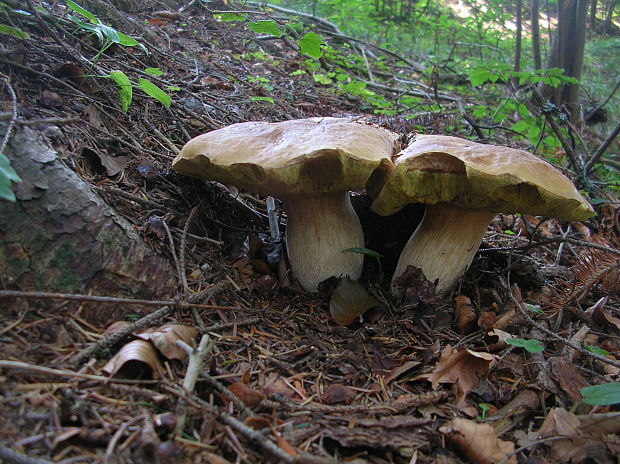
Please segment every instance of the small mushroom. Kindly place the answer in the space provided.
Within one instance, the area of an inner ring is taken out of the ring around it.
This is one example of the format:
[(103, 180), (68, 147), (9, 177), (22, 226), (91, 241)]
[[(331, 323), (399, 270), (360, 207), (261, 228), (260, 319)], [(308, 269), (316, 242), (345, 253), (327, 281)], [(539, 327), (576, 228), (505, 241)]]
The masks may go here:
[(357, 253), (341, 253), (345, 249), (365, 246), (360, 222), (350, 203), (349, 190), (363, 190), (370, 177), (385, 180), (392, 166), (391, 158), (394, 153), (398, 135), (382, 128), (352, 121), (345, 118), (312, 118), (273, 123), (261, 122), (247, 122), (235, 124), (198, 136), (187, 143), (173, 162), (173, 169), (189, 176), (231, 184), (259, 194), (276, 196), (282, 200), (287, 217), (286, 245), (293, 274), (307, 291), (316, 292), (319, 283), (330, 277), (347, 275), (352, 279), (360, 278), (364, 256)]
[(423, 203), (427, 204), (424, 218), (403, 249), (392, 280), (400, 276), (410, 264), (421, 269), (430, 281), (438, 279), (437, 292), (444, 293), (451, 288), (470, 265), (491, 220), (498, 212), (519, 212), (554, 217), (562, 220), (581, 221), (593, 216), (594, 211), (575, 188), (571, 181), (550, 164), (523, 150), (477, 143), (456, 137), (432, 135), (420, 135), (395, 157), (393, 170), (371, 206), (372, 210), (383, 216), (391, 215), (410, 203)]

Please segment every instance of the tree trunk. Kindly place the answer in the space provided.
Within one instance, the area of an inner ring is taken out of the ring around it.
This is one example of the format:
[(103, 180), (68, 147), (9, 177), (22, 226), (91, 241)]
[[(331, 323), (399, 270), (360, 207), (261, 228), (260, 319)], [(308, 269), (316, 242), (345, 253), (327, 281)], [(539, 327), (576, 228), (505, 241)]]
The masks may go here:
[(588, 38), (591, 38), (591, 36), (596, 30), (596, 20), (597, 4), (597, 0), (591, 0), (590, 8), (589, 23)]
[(610, 33), (611, 31), (611, 27), (613, 15), (617, 1), (618, 0), (609, 0), (609, 4), (608, 4), (605, 12), (605, 16), (602, 29), (603, 33)]
[(81, 179), (61, 162), (57, 153), (46, 144), (38, 133), (26, 128), (14, 132), (5, 152), (22, 181), (13, 186), (18, 202), (0, 201), (0, 285), (8, 289), (82, 293), (91, 292), (96, 295), (147, 298), (170, 298), (177, 293), (176, 273), (168, 260), (154, 253), (142, 240), (128, 222), (119, 216)]
[(535, 69), (542, 69), (541, 49), (540, 38), (539, 13), (539, 0), (532, 0), (531, 9), (531, 17), (532, 39), (532, 47), (534, 63)]
[(522, 36), (522, 0), (516, 0), (516, 33), (515, 52), (514, 67), (514, 71), (518, 72), (521, 68), (521, 58)]
[[(558, 0), (558, 23), (554, 37), (551, 52), (549, 56), (548, 68), (558, 67), (564, 70), (565, 75), (577, 79), (581, 77), (586, 34), (587, 0)], [(543, 91), (544, 95), (551, 98), (558, 107), (564, 107), (570, 116), (573, 123), (578, 124), (580, 120), (580, 111), (578, 99), (578, 84), (558, 85), (554, 88), (545, 87)]]

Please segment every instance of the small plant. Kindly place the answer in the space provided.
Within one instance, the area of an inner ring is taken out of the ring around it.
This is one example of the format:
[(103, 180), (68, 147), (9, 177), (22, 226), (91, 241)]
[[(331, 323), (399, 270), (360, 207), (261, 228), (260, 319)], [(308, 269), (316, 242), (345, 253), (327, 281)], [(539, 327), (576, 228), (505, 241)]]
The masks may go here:
[(539, 340), (533, 339), (528, 339), (510, 338), (505, 340), (507, 344), (517, 347), (523, 348), (530, 353), (539, 353), (545, 350), (544, 349)]
[(611, 382), (594, 386), (582, 388), (581, 393), (583, 400), (586, 404), (603, 406), (620, 404), (620, 382)]
[(4, 154), (0, 153), (0, 199), (5, 199), (14, 202), (16, 201), (15, 195), (10, 188), (11, 184), (14, 183), (21, 182), (21, 178), (20, 178), (12, 167), (9, 160)]
[(492, 408), (490, 406), (484, 403), (478, 403), (478, 407), (481, 411), (479, 416), (476, 418), (480, 421), (484, 421), (487, 419), (487, 415), (488, 411)]

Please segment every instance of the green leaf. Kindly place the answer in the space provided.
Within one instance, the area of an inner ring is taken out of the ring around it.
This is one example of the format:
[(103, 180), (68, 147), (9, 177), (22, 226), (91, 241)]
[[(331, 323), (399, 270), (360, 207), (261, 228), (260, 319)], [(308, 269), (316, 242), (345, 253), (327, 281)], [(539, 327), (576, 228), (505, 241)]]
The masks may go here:
[(356, 253), (367, 255), (376, 258), (374, 259), (379, 259), (383, 258), (383, 255), (373, 250), (365, 248), (359, 247), (352, 247), (354, 248), (350, 248), (340, 251), (343, 253), (347, 252)]
[(92, 13), (82, 7), (76, 3), (70, 0), (67, 0), (66, 3), (68, 8), (77, 13), (85, 17), (94, 24), (99, 24), (100, 20)]
[(219, 21), (225, 22), (244, 21), (247, 17), (247, 15), (242, 15), (234, 13), (216, 13), (218, 14), (214, 14), (214, 18)]
[(468, 74), (470, 81), (473, 86), (477, 86), (482, 84), (490, 80), (492, 75), (487, 69), (479, 68), (471, 70)]
[(139, 78), (138, 83), (139, 88), (152, 97), (156, 99), (166, 107), (170, 107), (171, 103), (171, 99), (169, 95), (157, 86), (148, 80), (147, 79)]
[(16, 201), (16, 198), (13, 192), (9, 187), (9, 186), (4, 184), (0, 182), (0, 199), (5, 199), (14, 202)]
[(275, 103), (274, 99), (270, 97), (256, 96), (251, 96), (250, 99), (252, 101), (263, 101), (268, 102), (272, 104), (276, 104)]
[(132, 87), (131, 83), (126, 75), (121, 71), (112, 71), (108, 77), (114, 80), (119, 87), (119, 99), (122, 111), (127, 112), (132, 100)]
[(609, 352), (597, 346), (588, 345), (584, 345), (585, 349), (586, 349), (591, 352), (597, 354), (601, 356), (608, 356)]
[(169, 91), (181, 91), (182, 89), (180, 87), (172, 85), (170, 85), (165, 88)]
[(591, 405), (598, 405), (602, 406), (609, 405), (620, 404), (620, 382), (611, 382), (594, 386), (582, 388), (581, 390), (581, 394), (585, 403)]
[(4, 24), (0, 24), (0, 34), (9, 35), (15, 38), (20, 40), (29, 39), (30, 35), (26, 32), (19, 29)]
[(320, 58), (322, 55), (322, 47), (324, 43), (320, 36), (313, 32), (309, 32), (297, 41), (300, 47), (300, 52), (305, 55), (309, 56), (316, 59)]
[(159, 76), (163, 75), (163, 73), (160, 68), (155, 68), (149, 67), (151, 68), (147, 68), (144, 70), (147, 74)]
[(255, 22), (249, 22), (247, 25), (249, 29), (256, 33), (263, 34), (269, 34), (276, 37), (282, 37), (283, 33), (278, 26), (273, 20), (259, 20)]
[(516, 347), (520, 347), (531, 353), (538, 353), (544, 351), (544, 347), (540, 344), (539, 340), (533, 339), (517, 339), (511, 338), (505, 340), (507, 344), (509, 344)]
[(117, 43), (124, 46), (132, 47), (136, 46), (140, 46), (139, 42), (133, 38), (121, 32), (117, 31), (116, 31), (118, 38), (119, 41)]
[(294, 76), (306, 74), (306, 71), (299, 69), (289, 74), (292, 76)]
[(101, 31), (108, 41), (113, 42), (113, 43), (120, 44), (120, 38), (118, 34), (120, 34), (114, 28), (101, 23), (100, 22), (97, 26)]
[(12, 167), (8, 158), (4, 154), (0, 153), (0, 179), (6, 179), (13, 182), (20, 182), (22, 180), (16, 172)]
[(317, 73), (312, 75), (313, 79), (318, 83), (322, 84), (327, 85), (332, 83), (332, 79), (326, 75), (321, 73)]

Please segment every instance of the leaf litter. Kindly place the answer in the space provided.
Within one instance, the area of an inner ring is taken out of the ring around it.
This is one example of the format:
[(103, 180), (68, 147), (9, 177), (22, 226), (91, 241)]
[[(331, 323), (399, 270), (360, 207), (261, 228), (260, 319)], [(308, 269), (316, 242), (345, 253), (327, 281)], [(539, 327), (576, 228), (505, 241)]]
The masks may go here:
[[(618, 385), (619, 368), (566, 344), (571, 341), (597, 348), (609, 362), (619, 360), (618, 208), (611, 203), (601, 207), (600, 219), (572, 226), (580, 240), (570, 243), (571, 253), (560, 253), (558, 222), (528, 217), (520, 224), (513, 215), (498, 216), (509, 227), (490, 227), (477, 257), (453, 300), (439, 298), (419, 270), (410, 269), (397, 281), (405, 296), (396, 304), (378, 285), (381, 275), (366, 275), (360, 283), (341, 282), (332, 301), (303, 294), (283, 281), (288, 277), (276, 246), (261, 252), (253, 238), (267, 232), (265, 199), (238, 192), (220, 184), (198, 184), (170, 173), (171, 145), (181, 146), (191, 135), (245, 120), (281, 120), (283, 110), (291, 117), (355, 115), (361, 105), (326, 91), (308, 78), (291, 79), (290, 72), (300, 68), (298, 52), (280, 41), (256, 41), (253, 34), (233, 23), (219, 23), (200, 6), (185, 12), (140, 13), (145, 34), (160, 45), (158, 54), (140, 58), (118, 46), (99, 57), (99, 66), (114, 71), (120, 60), (141, 73), (144, 64), (163, 69), (165, 84), (186, 86), (166, 112), (155, 110), (157, 103), (136, 92), (127, 113), (111, 117), (107, 109), (119, 104), (102, 80), (76, 76), (42, 27), (27, 31), (40, 38), (20, 62), (34, 70), (63, 68), (72, 92), (46, 75), (2, 63), (3, 72), (11, 73), (25, 105), (40, 100), (44, 108), (27, 107), (32, 117), (79, 116), (87, 123), (60, 127), (61, 137), (54, 144), (152, 246), (171, 258), (169, 233), (176, 245), (188, 241), (182, 258), (192, 295), (203, 295), (201, 308), (178, 307), (156, 322), (138, 325), (154, 311), (138, 305), (111, 313), (131, 320), (99, 322), (100, 303), (51, 303), (41, 306), (18, 299), (6, 300), (0, 322), (1, 375), (0, 446), (44, 462), (202, 462), (347, 462), (366, 463), (453, 462), (494, 463), (530, 459), (576, 463), (619, 455), (618, 408), (606, 399), (591, 407), (582, 401), (583, 386), (610, 385)], [(177, 339), (193, 348), (204, 333), (213, 339), (192, 392), (181, 389), (188, 365), (186, 350), (178, 348)], [(87, 346), (128, 328), (134, 333), (95, 353), (76, 368), (72, 360)], [(245, 77), (257, 74), (270, 80), (272, 104), (253, 101), (257, 86)], [(536, 354), (504, 343), (509, 339), (538, 340), (545, 350)], [(102, 167), (90, 166), (77, 157), (79, 147), (89, 147)], [(203, 75), (193, 75), (194, 62), (182, 62), (184, 52), (204, 58)], [(422, 122), (439, 133), (448, 131), (446, 118)], [(242, 55), (247, 46), (272, 58), (260, 62)], [(400, 128), (421, 122), (383, 118), (379, 122)], [(546, 240), (531, 249), (532, 229), (539, 229)], [(193, 206), (200, 212), (184, 235), (183, 231)], [(359, 318), (366, 310), (381, 305), (378, 316)], [(182, 433), (174, 433), (183, 409), (186, 419)], [(369, 243), (390, 261), (383, 243)], [(513, 300), (510, 284), (516, 282), (522, 296)], [(541, 314), (526, 311), (524, 303), (541, 306)], [(486, 418), (481, 418), (479, 404), (492, 405)], [(169, 39), (181, 52), (174, 54), (165, 45)], [(100, 106), (91, 94), (109, 101)], [(199, 30), (210, 36), (206, 47)], [(539, 325), (563, 338), (552, 338)], [(515, 236), (502, 233), (512, 226)]]

